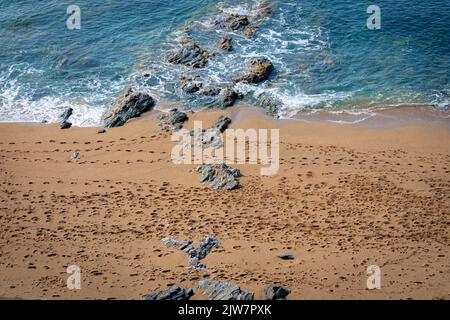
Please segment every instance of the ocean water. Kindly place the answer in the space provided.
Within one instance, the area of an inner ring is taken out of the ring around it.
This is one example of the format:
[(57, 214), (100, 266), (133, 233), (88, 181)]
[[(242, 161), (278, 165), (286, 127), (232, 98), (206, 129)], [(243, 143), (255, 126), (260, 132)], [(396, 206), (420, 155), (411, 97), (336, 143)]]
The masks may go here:
[[(363, 1), (341, 0), (328, 1), (316, 0), (228, 0), (224, 1), (210, 0), (79, 0), (75, 1), (47, 0), (42, 1), (28, 0), (12, 1), (0, 0), (0, 121), (55, 121), (60, 113), (69, 106), (74, 108), (73, 123), (80, 126), (98, 125), (105, 110), (126, 85), (130, 84), (182, 109), (197, 110), (209, 107), (214, 103), (212, 98), (186, 94), (178, 87), (181, 75), (196, 76), (206, 82), (221, 86), (230, 85), (230, 80), (245, 70), (245, 62), (254, 57), (267, 56), (274, 64), (275, 70), (268, 80), (258, 85), (237, 84), (236, 89), (245, 95), (245, 101), (256, 105), (256, 97), (265, 91), (282, 103), (281, 117), (291, 117), (300, 111), (323, 111), (364, 113), (376, 108), (406, 105), (425, 105), (444, 110), (450, 110), (450, 1), (391, 0)], [(226, 13), (254, 14), (263, 3), (271, 3), (275, 9), (272, 16), (262, 24), (254, 39), (248, 39), (237, 33), (232, 33), (235, 50), (230, 53), (219, 51), (217, 41), (225, 31), (214, 26), (214, 22)], [(189, 34), (200, 46), (215, 54), (205, 69), (195, 70), (166, 62), (167, 53), (176, 48), (178, 39), (184, 36), (186, 26)], [(69, 30), (66, 26), (67, 6), (77, 4), (81, 10), (81, 30)], [(377, 4), (381, 9), (381, 30), (369, 30), (366, 25), (368, 5)]]

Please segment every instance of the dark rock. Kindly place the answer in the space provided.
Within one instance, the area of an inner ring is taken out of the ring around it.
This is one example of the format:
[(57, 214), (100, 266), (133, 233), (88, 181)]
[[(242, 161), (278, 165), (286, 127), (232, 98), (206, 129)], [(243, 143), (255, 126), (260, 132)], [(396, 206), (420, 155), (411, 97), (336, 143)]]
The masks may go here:
[(73, 108), (69, 108), (65, 110), (59, 117), (60, 128), (63, 129), (67, 129), (71, 127), (72, 125), (72, 123), (68, 121), (73, 112)]
[(104, 129), (99, 129), (97, 132), (100, 134), (102, 134), (106, 132), (106, 130)]
[(65, 110), (59, 117), (59, 122), (62, 123), (68, 120), (73, 113), (73, 109), (71, 108), (69, 108)]
[(108, 128), (116, 127), (124, 125), (129, 119), (140, 116), (142, 113), (150, 110), (154, 107), (155, 103), (154, 99), (149, 95), (145, 93), (138, 92), (134, 92), (131, 87), (127, 87), (112, 104), (111, 109), (103, 118), (105, 122), (105, 127)]
[(281, 259), (284, 260), (294, 260), (294, 256), (293, 255), (286, 254), (284, 255), (277, 256)]
[(252, 58), (247, 65), (248, 69), (249, 69), (249, 73), (234, 80), (235, 82), (239, 82), (256, 83), (266, 80), (273, 69), (273, 64), (269, 59), (265, 58)]
[(222, 50), (231, 51), (233, 50), (231, 42), (232, 42), (232, 38), (228, 36), (224, 36), (220, 39), (219, 46)]
[(194, 294), (195, 293), (193, 289), (189, 288), (187, 289), (183, 289), (179, 287), (175, 286), (170, 288), (154, 292), (144, 297), (143, 300), (189, 300)]
[(240, 183), (238, 179), (241, 175), (240, 171), (237, 169), (233, 169), (222, 163), (220, 164), (208, 164), (197, 166), (193, 171), (201, 173), (200, 182), (205, 183), (209, 189), (216, 190), (232, 190), (240, 187)]
[(159, 117), (159, 126), (161, 130), (168, 131), (176, 131), (182, 128), (183, 123), (188, 120), (188, 117), (186, 113), (182, 112), (175, 108), (170, 110), (168, 114), (164, 114), (160, 116)]
[(242, 97), (231, 88), (225, 88), (220, 91), (219, 97), (218, 99), (221, 107), (224, 108), (228, 107), (233, 106), (236, 101), (236, 100), (241, 98)]
[(250, 38), (254, 37), (254, 36), (258, 30), (259, 29), (259, 25), (257, 24), (252, 25), (248, 26), (242, 30), (242, 33), (245, 37)]
[(204, 68), (208, 61), (209, 57), (209, 53), (205, 50), (198, 46), (193, 40), (189, 39), (185, 39), (180, 42), (181, 48), (173, 53), (169, 54), (168, 58), (168, 62), (175, 64), (181, 64), (195, 68)]
[(281, 103), (268, 95), (264, 93), (258, 97), (258, 99), (259, 105), (266, 110), (266, 114), (267, 114), (275, 118), (279, 118), (279, 112)]
[(203, 87), (201, 91), (199, 93), (204, 95), (207, 96), (216, 96), (220, 94), (221, 90), (218, 88), (210, 86), (205, 86), (207, 87)]
[(265, 288), (264, 291), (265, 300), (285, 300), (288, 295), (290, 292), (289, 290), (279, 286), (276, 286), (272, 284), (271, 284)]
[(201, 241), (197, 250), (197, 256), (200, 260), (205, 258), (211, 251), (213, 247), (218, 246), (219, 246), (220, 243), (218, 239), (208, 236)]
[(63, 129), (67, 129), (71, 127), (72, 125), (72, 123), (68, 121), (64, 121), (60, 123), (60, 128)]
[(213, 125), (211, 128), (215, 129), (222, 133), (226, 130), (231, 123), (233, 121), (228, 117), (226, 117), (222, 115), (218, 119)]
[(249, 20), (247, 16), (240, 15), (234, 14), (230, 14), (232, 15), (228, 15), (226, 18), (227, 25), (229, 30), (232, 31), (240, 30), (249, 25)]
[(198, 92), (203, 86), (204, 85), (200, 82), (190, 78), (187, 78), (183, 77), (180, 81), (181, 88), (185, 93), (192, 94)]
[(210, 300), (254, 300), (254, 293), (250, 292), (245, 292), (241, 290), (239, 286), (218, 281), (210, 280), (200, 280), (199, 283), (199, 288), (203, 289), (204, 293), (208, 298)]

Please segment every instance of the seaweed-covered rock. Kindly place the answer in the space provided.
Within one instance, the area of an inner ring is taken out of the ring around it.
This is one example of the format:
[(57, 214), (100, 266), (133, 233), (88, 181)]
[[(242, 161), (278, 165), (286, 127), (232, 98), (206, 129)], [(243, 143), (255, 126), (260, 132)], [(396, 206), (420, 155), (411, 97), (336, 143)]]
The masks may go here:
[(290, 292), (289, 290), (284, 288), (280, 286), (277, 286), (273, 284), (271, 284), (265, 288), (264, 291), (265, 300), (285, 300), (288, 295)]
[(240, 187), (240, 183), (238, 178), (241, 176), (239, 169), (232, 169), (226, 165), (222, 163), (218, 164), (208, 164), (197, 166), (193, 171), (201, 173), (200, 182), (206, 184), (209, 189), (216, 190), (232, 190)]
[(167, 59), (169, 63), (177, 64), (181, 64), (195, 68), (204, 68), (208, 61), (210, 55), (207, 51), (199, 46), (191, 39), (184, 39), (180, 42), (181, 48), (174, 52), (170, 54)]
[(188, 120), (188, 117), (186, 113), (182, 112), (175, 108), (170, 110), (168, 114), (164, 114), (159, 116), (159, 126), (161, 130), (168, 131), (176, 131), (182, 128), (184, 122)]
[(252, 58), (247, 65), (249, 72), (246, 74), (234, 80), (235, 82), (258, 83), (266, 80), (273, 69), (273, 64), (269, 59), (265, 58)]
[(218, 281), (210, 280), (200, 280), (199, 283), (199, 288), (203, 289), (204, 293), (208, 298), (210, 300), (254, 300), (254, 292), (245, 292), (241, 290), (239, 286)]
[(191, 296), (193, 296), (195, 292), (192, 288), (185, 289), (175, 286), (172, 287), (167, 289), (166, 289), (153, 292), (143, 298), (143, 300), (189, 300)]
[(231, 51), (233, 50), (232, 43), (232, 38), (228, 36), (224, 36), (220, 39), (219, 43), (219, 47), (223, 50), (227, 51)]
[(111, 109), (103, 118), (104, 122), (104, 126), (107, 128), (116, 127), (124, 125), (129, 119), (140, 116), (143, 113), (150, 110), (154, 107), (155, 103), (154, 99), (149, 95), (145, 93), (139, 92), (135, 92), (131, 87), (127, 87), (112, 104)]

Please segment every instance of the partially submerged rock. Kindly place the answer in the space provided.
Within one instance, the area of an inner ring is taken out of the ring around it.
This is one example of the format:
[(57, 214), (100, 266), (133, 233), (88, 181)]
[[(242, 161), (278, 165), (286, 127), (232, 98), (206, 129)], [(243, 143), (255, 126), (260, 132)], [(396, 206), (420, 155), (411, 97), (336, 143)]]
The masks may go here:
[(219, 46), (222, 50), (231, 51), (233, 50), (232, 43), (232, 38), (228, 36), (224, 36), (220, 39), (219, 44)]
[(183, 39), (180, 43), (182, 47), (175, 52), (169, 54), (168, 59), (169, 63), (177, 64), (181, 64), (195, 68), (204, 68), (208, 61), (210, 55), (207, 51), (199, 46), (191, 39)]
[(188, 117), (186, 113), (182, 112), (175, 108), (169, 111), (168, 114), (164, 114), (160, 116), (159, 117), (159, 126), (161, 130), (168, 131), (176, 131), (182, 128), (184, 122), (188, 120)]
[(181, 88), (185, 93), (192, 94), (197, 92), (203, 87), (203, 83), (201, 82), (197, 79), (186, 77), (183, 76), (180, 80), (180, 84)]
[(244, 28), (249, 25), (249, 19), (247, 16), (235, 14), (229, 14), (226, 18), (227, 26), (230, 31), (242, 30)]
[(72, 125), (72, 123), (68, 121), (68, 120), (73, 113), (73, 109), (71, 108), (69, 108), (65, 110), (59, 117), (60, 128), (62, 129), (66, 129), (71, 127)]
[(273, 69), (273, 64), (269, 59), (265, 58), (252, 58), (247, 65), (249, 72), (246, 74), (234, 80), (235, 82), (258, 83), (263, 81), (267, 79)]
[(104, 126), (107, 128), (116, 127), (124, 125), (129, 119), (140, 116), (143, 113), (150, 110), (154, 107), (155, 103), (154, 99), (149, 95), (145, 93), (139, 92), (135, 92), (131, 87), (127, 87), (112, 104), (111, 109), (104, 117), (103, 119), (105, 123)]
[(239, 286), (218, 281), (210, 280), (200, 280), (199, 283), (199, 288), (203, 289), (204, 293), (208, 298), (210, 300), (254, 300), (254, 292), (245, 292), (241, 290)]
[(218, 164), (208, 164), (197, 166), (193, 171), (201, 173), (200, 182), (206, 184), (209, 189), (214, 190), (232, 190), (240, 187), (240, 183), (238, 178), (241, 176), (239, 169), (232, 169), (226, 165), (222, 163)]
[(266, 114), (267, 114), (275, 118), (279, 118), (279, 112), (281, 104), (279, 101), (273, 98), (267, 94), (263, 93), (258, 98), (258, 102), (260, 106), (266, 110)]
[(221, 133), (223, 133), (228, 127), (231, 124), (232, 120), (228, 117), (221, 115), (218, 119), (212, 126), (212, 127), (210, 128), (215, 129)]
[(144, 297), (143, 300), (188, 300), (194, 295), (195, 291), (191, 288), (185, 289), (175, 286), (172, 287), (167, 289), (156, 291)]
[(220, 91), (219, 97), (218, 99), (221, 107), (224, 108), (228, 107), (233, 106), (237, 99), (240, 99), (241, 97), (238, 93), (231, 88), (225, 88)]
[(265, 300), (285, 300), (288, 295), (290, 292), (289, 290), (284, 288), (280, 286), (277, 286), (273, 284), (271, 284), (265, 288), (264, 291)]

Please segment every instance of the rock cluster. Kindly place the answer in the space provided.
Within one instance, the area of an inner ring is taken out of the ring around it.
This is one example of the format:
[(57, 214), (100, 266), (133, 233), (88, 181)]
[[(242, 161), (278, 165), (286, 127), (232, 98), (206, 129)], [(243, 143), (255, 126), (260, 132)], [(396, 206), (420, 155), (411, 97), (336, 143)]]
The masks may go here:
[(145, 93), (139, 92), (135, 92), (131, 87), (127, 87), (112, 104), (110, 111), (103, 118), (105, 127), (108, 128), (116, 127), (124, 125), (129, 119), (140, 116), (143, 113), (150, 110), (154, 107), (155, 103), (154, 99), (149, 95)]
[(281, 103), (267, 94), (263, 93), (258, 98), (258, 102), (261, 107), (265, 109), (266, 113), (267, 114), (275, 118), (279, 118), (279, 114)]
[(186, 113), (182, 112), (175, 108), (170, 110), (167, 114), (164, 114), (158, 117), (159, 121), (159, 126), (161, 130), (166, 131), (176, 131), (181, 129), (183, 125), (183, 123), (187, 121), (188, 117)]
[(184, 289), (176, 286), (172, 286), (174, 287), (153, 292), (143, 298), (143, 300), (189, 300), (191, 296), (193, 296), (195, 292), (192, 288)]
[(220, 39), (219, 43), (219, 47), (223, 50), (227, 51), (231, 51), (233, 50), (232, 43), (232, 38), (229, 36), (224, 36)]
[(219, 164), (210, 164), (200, 165), (193, 169), (193, 171), (201, 173), (200, 182), (206, 184), (209, 189), (214, 190), (231, 190), (236, 189), (240, 187), (240, 183), (238, 178), (241, 176), (239, 169), (232, 169), (225, 164), (221, 163)]
[(243, 97), (240, 95), (230, 87), (228, 87), (221, 90), (219, 96), (218, 100), (219, 100), (220, 107), (225, 108), (232, 106), (233, 106), (237, 99), (241, 99)]
[(200, 280), (199, 283), (199, 287), (204, 290), (204, 294), (208, 297), (209, 300), (254, 300), (254, 292), (245, 292), (241, 290), (239, 286), (218, 281), (210, 280)]
[(204, 68), (206, 65), (210, 56), (208, 52), (199, 46), (191, 39), (184, 39), (180, 41), (181, 48), (174, 52), (168, 55), (167, 59), (169, 63), (177, 64), (181, 64), (195, 68)]

